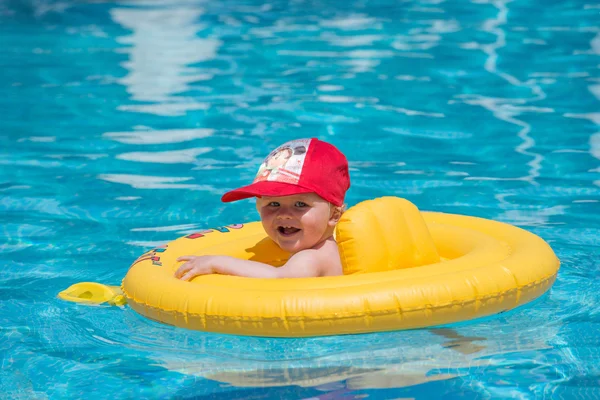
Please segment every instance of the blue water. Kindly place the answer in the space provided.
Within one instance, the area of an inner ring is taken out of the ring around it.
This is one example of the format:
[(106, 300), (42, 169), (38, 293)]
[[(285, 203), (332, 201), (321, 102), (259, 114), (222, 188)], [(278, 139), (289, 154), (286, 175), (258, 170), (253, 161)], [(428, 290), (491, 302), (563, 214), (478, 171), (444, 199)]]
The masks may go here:
[[(441, 1), (257, 1), (150, 1), (0, 0), (0, 397), (11, 399), (147, 398), (210, 399), (375, 399), (600, 398), (600, 137), (600, 8), (595, 0), (569, 1)], [(318, 137), (337, 145), (350, 159), (352, 186), (346, 199), (349, 205), (381, 195), (402, 195), (426, 210), (474, 215), (515, 224), (539, 235), (549, 242), (563, 263), (552, 291), (533, 303), (506, 314), (442, 329), (300, 339), (251, 338), (188, 331), (149, 321), (127, 307), (81, 306), (56, 299), (56, 293), (81, 280), (118, 285), (133, 260), (147, 249), (202, 228), (258, 219), (251, 201), (223, 205), (219, 199), (222, 192), (251, 181), (262, 158), (276, 145), (299, 137)]]

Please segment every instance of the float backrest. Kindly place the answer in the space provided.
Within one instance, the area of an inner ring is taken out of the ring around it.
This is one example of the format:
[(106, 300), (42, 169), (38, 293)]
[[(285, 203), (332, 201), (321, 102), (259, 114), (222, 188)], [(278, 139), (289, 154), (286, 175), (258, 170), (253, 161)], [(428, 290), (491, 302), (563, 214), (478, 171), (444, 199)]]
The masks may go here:
[(336, 227), (336, 236), (345, 275), (360, 273), (379, 272), (420, 266), (439, 262), (440, 258), (426, 224), (416, 206), (407, 200), (396, 197), (382, 197), (373, 200), (369, 200), (359, 203), (345, 212)]

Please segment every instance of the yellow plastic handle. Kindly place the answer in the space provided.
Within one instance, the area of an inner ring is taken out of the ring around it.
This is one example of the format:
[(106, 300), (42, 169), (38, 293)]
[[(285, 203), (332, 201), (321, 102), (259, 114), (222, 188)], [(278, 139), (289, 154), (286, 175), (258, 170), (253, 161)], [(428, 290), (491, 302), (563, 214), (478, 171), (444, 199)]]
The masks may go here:
[(121, 306), (127, 303), (119, 286), (113, 286), (92, 282), (81, 282), (71, 286), (65, 290), (58, 293), (58, 297), (64, 300), (74, 302), (88, 304), (101, 304), (106, 302), (111, 305)]

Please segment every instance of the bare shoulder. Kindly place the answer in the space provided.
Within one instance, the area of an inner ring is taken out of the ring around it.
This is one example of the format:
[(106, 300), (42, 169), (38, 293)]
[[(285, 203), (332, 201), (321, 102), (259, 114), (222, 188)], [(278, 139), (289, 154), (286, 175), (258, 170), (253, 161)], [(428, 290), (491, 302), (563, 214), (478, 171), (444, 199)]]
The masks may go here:
[(311, 271), (311, 276), (332, 276), (343, 275), (342, 265), (341, 263), (339, 251), (337, 245), (334, 241), (330, 241), (325, 243), (317, 249), (307, 249), (299, 252), (293, 255), (288, 262), (291, 267), (300, 266), (307, 268)]

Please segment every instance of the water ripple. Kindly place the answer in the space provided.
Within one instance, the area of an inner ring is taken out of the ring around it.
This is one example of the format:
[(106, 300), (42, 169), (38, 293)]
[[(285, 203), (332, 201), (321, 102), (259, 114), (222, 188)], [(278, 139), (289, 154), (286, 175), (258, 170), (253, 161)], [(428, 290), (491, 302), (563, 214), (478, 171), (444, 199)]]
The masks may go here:
[(125, 132), (108, 132), (102, 135), (104, 137), (125, 144), (158, 144), (179, 143), (206, 138), (214, 134), (214, 129), (172, 129), (170, 130), (152, 130)]
[[(185, 398), (199, 396), (215, 398), (379, 398), (420, 397), (471, 398), (597, 397), (599, 292), (597, 288), (600, 184), (599, 87), (600, 32), (595, 3), (568, 2), (466, 1), (288, 2), (163, 0), (82, 2), (67, 1), (0, 2), (0, 33), (4, 39), (0, 86), (0, 208), (2, 275), (0, 282), (0, 392), (14, 398), (77, 398), (91, 395), (90, 386), (113, 398)], [(563, 264), (553, 290), (535, 302), (508, 313), (440, 329), (303, 339), (253, 338), (186, 331), (147, 320), (128, 308), (81, 306), (56, 300), (56, 293), (79, 280), (118, 284), (138, 254), (193, 230), (258, 219), (252, 200), (221, 205), (222, 192), (251, 182), (262, 159), (276, 145), (296, 137), (319, 137), (339, 146), (350, 161), (352, 185), (346, 200), (349, 205), (384, 194), (404, 196), (423, 209), (492, 218), (525, 227), (550, 242)]]

